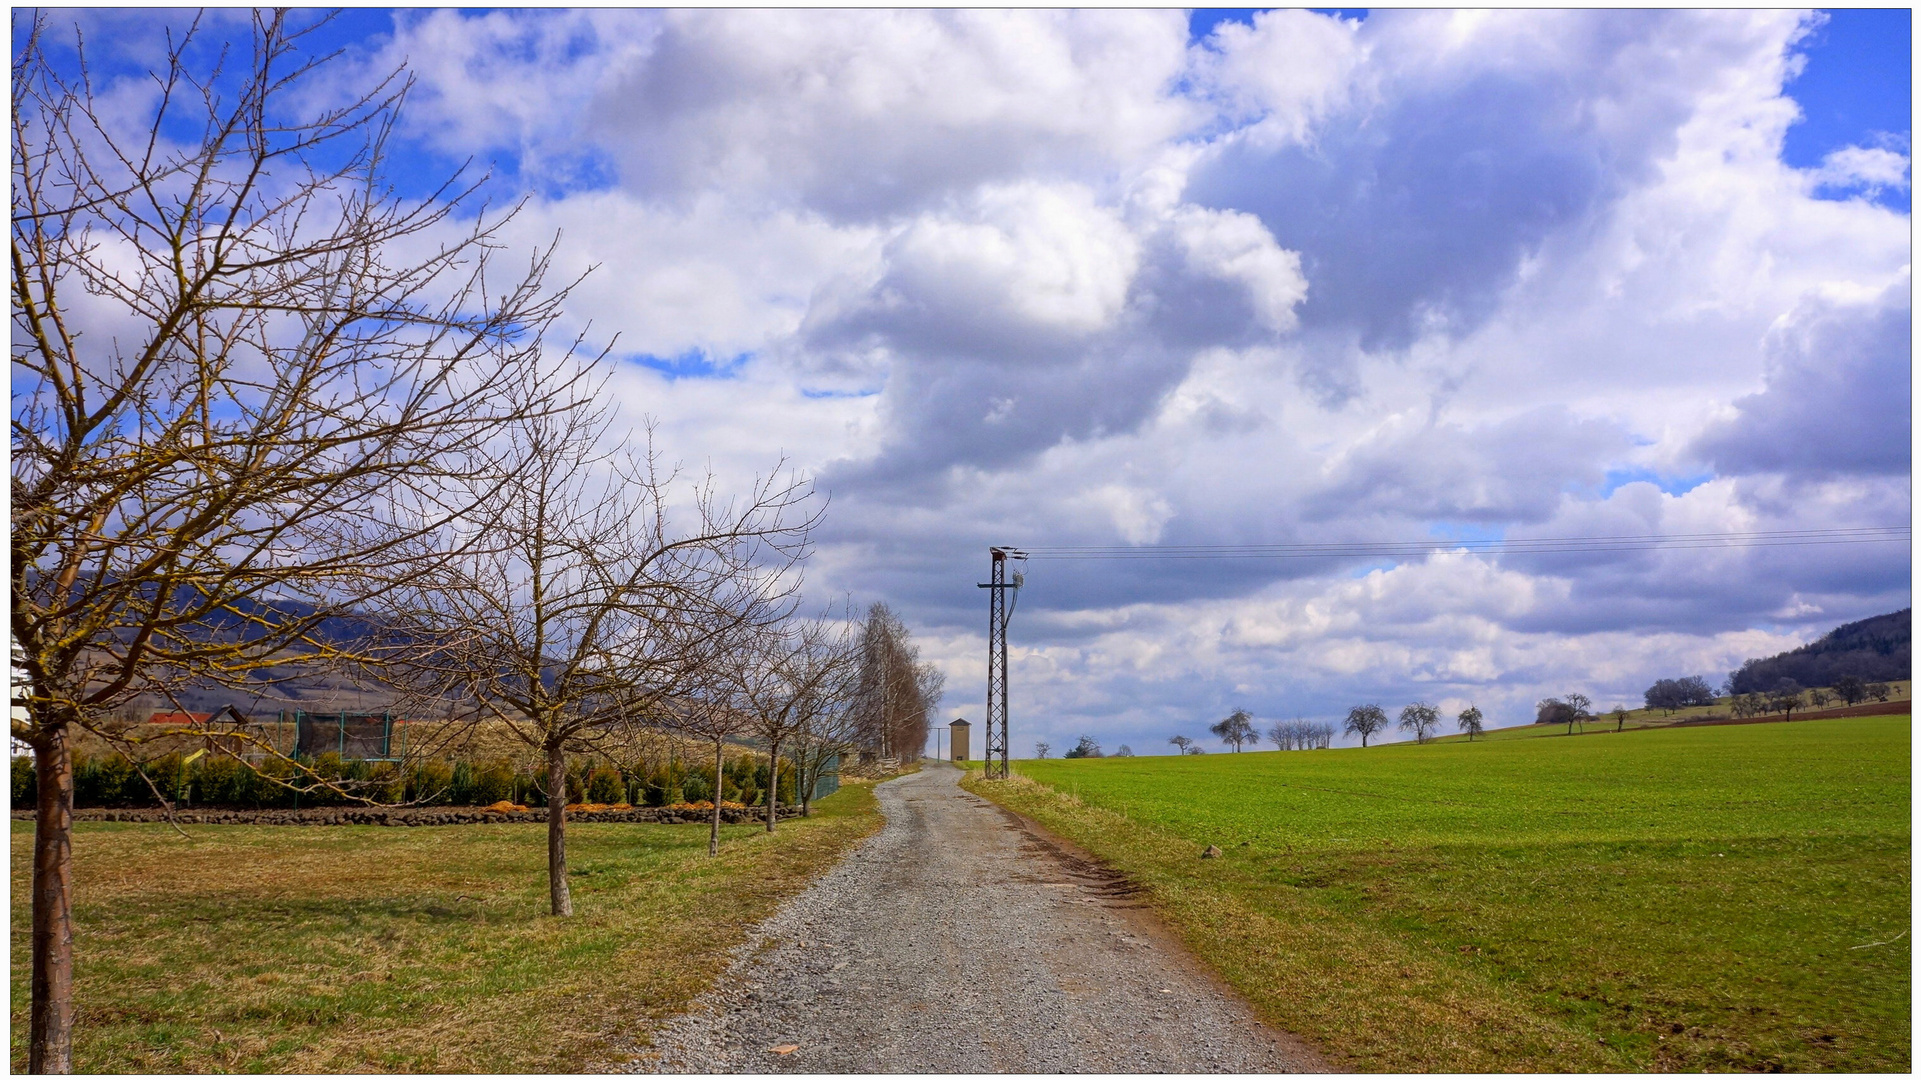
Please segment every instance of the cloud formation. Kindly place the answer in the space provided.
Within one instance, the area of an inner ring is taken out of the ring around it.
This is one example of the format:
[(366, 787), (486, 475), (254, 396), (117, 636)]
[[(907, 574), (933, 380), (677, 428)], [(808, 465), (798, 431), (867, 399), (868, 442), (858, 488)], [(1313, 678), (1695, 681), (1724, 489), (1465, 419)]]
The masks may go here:
[(623, 185), (649, 198), (684, 198), (719, 189), (733, 197), (804, 206), (843, 221), (866, 221), (929, 209), (986, 185), (1097, 180), (1130, 166), (1185, 129), (1198, 110), (1166, 91), (1184, 70), (1183, 15), (1173, 11), (702, 11), (668, 12), (644, 61), (627, 65), (592, 106), (594, 133), (618, 155)]
[[(575, 295), (572, 318), (634, 359), (614, 376), (624, 416), (654, 416), (668, 452), (741, 479), (785, 453), (820, 476), (834, 499), (809, 584), (817, 596), (889, 600), (948, 672), (952, 712), (976, 716), (984, 667), (979, 578), (986, 544), (1224, 544), (1619, 535), (1906, 524), (1910, 514), (1909, 214), (1885, 204), (1909, 183), (1904, 137), (1837, 148), (1814, 170), (1782, 162), (1810, 17), (1786, 11), (1381, 11), (1356, 20), (1298, 11), (1261, 13), (1190, 42), (1182, 12), (433, 11), (397, 13), (391, 33), (361, 43), (343, 80), (407, 59), (418, 78), (406, 134), (421, 162), (489, 159), (528, 199), (512, 235), (529, 246), (560, 233), (562, 270), (598, 268)], [(1246, 705), (1263, 721), (1421, 698), (1519, 723), (1537, 698), (1578, 689), (1611, 706), (1661, 676), (1720, 673), (1849, 620), (1910, 603), (1907, 546), (1377, 559), (1035, 562), (1016, 622), (1015, 746), (1087, 733), (1145, 750)], [(666, 377), (644, 358), (726, 358)]]
[(1696, 446), (1720, 474), (1736, 475), (1775, 472), (1799, 476), (1908, 475), (1911, 467), (1911, 340), (1910, 279), (1906, 273), (1876, 295), (1851, 284), (1830, 287), (1806, 298), (1771, 327), (1763, 346), (1766, 386), (1762, 392), (1736, 399), (1731, 417), (1710, 426)]

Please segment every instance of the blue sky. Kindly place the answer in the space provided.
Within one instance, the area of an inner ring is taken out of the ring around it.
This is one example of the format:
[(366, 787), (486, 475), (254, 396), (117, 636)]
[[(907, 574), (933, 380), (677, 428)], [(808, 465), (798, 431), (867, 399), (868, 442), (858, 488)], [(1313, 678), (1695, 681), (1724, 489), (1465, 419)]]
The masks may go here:
[[(1889, 135), (1905, 148), (1911, 133), (1911, 69), (1912, 47), (1911, 10), (1905, 9), (1832, 9), (1824, 11), (1825, 21), (1801, 47), (1807, 66), (1785, 89), (1802, 109), (1803, 120), (1789, 128), (1781, 154), (1785, 163), (1802, 168), (1817, 167), (1826, 155), (1847, 145), (1870, 144)], [(1886, 205), (1906, 210), (1911, 195), (1905, 190), (1888, 190), (1879, 196)]]
[(1831, 9), (1823, 11), (1825, 22), (1813, 31), (1800, 50), (1807, 58), (1806, 68), (1786, 86), (1787, 93), (1802, 107), (1804, 119), (1789, 129), (1783, 150), (1783, 160), (1798, 167), (1811, 167), (1833, 149), (1871, 139), (1877, 132), (1903, 136), (1911, 129), (1911, 10), (1903, 9)]
[[(1305, 543), (1698, 532), (1903, 524), (1909, 520), (1909, 14), (1905, 11), (1089, 11), (350, 11), (328, 28), (327, 92), (346, 93), (403, 64), (414, 79), (394, 179), (414, 196), (461, 161), (493, 171), (493, 206), (526, 200), (503, 238), (528, 250), (559, 237), (556, 274), (590, 273), (569, 299), (568, 332), (615, 344), (609, 393), (626, 423), (653, 421), (663, 451), (736, 486), (783, 459), (814, 474), (831, 500), (807, 583), (813, 600), (889, 601), (950, 678), (944, 713), (978, 719), (984, 669), (980, 580), (987, 545)], [(1036, 563), (1015, 626), (1015, 740), (1159, 747), (1243, 706), (1262, 719), (1335, 717), (1357, 702), (1479, 704), (1495, 723), (1519, 722), (1537, 698), (1579, 689), (1609, 707), (1662, 676), (1708, 675), (1910, 601), (1909, 555), (1903, 547), (1411, 559)], [(117, 77), (136, 75), (168, 13), (72, 11)]]

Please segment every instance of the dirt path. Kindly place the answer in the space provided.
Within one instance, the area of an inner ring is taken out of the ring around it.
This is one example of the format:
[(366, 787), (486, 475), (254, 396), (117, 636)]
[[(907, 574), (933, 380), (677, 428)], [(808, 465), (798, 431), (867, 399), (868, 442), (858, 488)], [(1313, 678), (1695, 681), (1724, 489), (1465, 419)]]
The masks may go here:
[(1267, 1072), (1316, 1070), (1322, 1062), (1302, 1044), (1261, 1024), (1242, 1002), (1195, 962), (1125, 884), (1024, 827), (1018, 818), (958, 788), (959, 770), (933, 762), (926, 769), (878, 787), (885, 829), (758, 929), (704, 1005), (655, 1033), (655, 1048), (628, 1066), (632, 1072)]

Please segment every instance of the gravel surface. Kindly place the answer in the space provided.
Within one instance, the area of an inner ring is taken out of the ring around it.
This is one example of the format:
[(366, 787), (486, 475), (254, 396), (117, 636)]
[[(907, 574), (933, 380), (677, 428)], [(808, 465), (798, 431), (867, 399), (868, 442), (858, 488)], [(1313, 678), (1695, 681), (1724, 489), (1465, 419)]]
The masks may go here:
[(654, 1032), (654, 1045), (626, 1067), (633, 1072), (1312, 1072), (1325, 1067), (1311, 1049), (1257, 1021), (1247, 1006), (1184, 951), (1128, 884), (1042, 835), (1016, 816), (958, 788), (959, 769), (933, 763), (876, 789), (887, 825), (842, 863), (759, 927), (701, 1006)]

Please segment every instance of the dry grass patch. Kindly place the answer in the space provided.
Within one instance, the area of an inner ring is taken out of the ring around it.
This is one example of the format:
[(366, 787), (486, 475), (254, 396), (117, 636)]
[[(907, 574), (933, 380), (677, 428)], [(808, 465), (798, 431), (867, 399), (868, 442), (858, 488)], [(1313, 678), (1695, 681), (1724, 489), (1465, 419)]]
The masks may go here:
[[(759, 825), (725, 826), (721, 858), (706, 857), (706, 826), (578, 823), (569, 828), (569, 854), (578, 915), (569, 921), (546, 917), (544, 824), (428, 828), (199, 826), (184, 841), (163, 825), (83, 823), (76, 826), (76, 1068), (84, 1072), (340, 1071), (567, 1072), (606, 1061), (650, 1020), (678, 1011), (711, 984), (747, 931), (881, 824), (869, 783), (851, 783), (817, 805), (814, 818), (786, 820), (772, 837)], [(13, 838), (12, 1066), (25, 1068), (31, 825), (15, 822)]]

